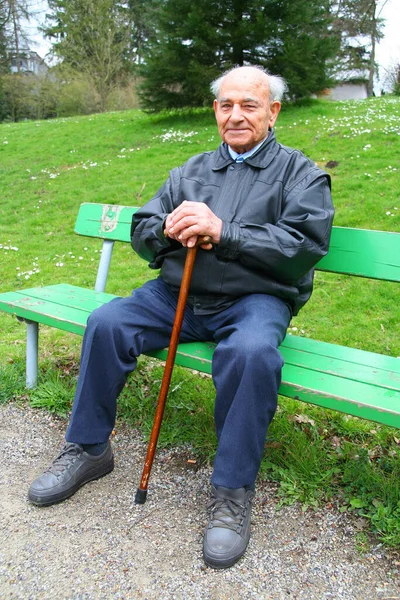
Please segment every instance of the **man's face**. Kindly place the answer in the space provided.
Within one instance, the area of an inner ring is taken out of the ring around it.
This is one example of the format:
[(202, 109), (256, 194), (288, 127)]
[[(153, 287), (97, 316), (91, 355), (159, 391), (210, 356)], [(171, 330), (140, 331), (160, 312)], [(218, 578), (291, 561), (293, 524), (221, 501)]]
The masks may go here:
[(237, 152), (241, 154), (250, 150), (263, 140), (268, 135), (268, 129), (274, 125), (280, 110), (280, 102), (276, 101), (271, 103), (269, 99), (269, 89), (265, 74), (251, 67), (242, 67), (226, 76), (221, 86), (219, 99), (214, 101), (214, 107), (219, 133), (222, 139)]

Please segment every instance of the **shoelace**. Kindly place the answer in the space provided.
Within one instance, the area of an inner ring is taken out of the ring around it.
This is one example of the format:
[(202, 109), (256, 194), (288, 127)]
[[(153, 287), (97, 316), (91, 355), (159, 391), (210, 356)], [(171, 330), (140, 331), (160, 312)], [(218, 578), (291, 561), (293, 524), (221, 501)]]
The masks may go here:
[(81, 452), (81, 447), (74, 443), (66, 443), (65, 445), (59, 454), (54, 460), (47, 470), (47, 471), (56, 475), (60, 472), (64, 470), (71, 462), (71, 457), (77, 457)]
[(230, 529), (238, 533), (239, 533), (243, 524), (246, 513), (246, 506), (229, 499), (219, 498), (213, 500), (208, 504), (208, 509), (210, 512), (210, 519), (209, 528), (218, 527)]

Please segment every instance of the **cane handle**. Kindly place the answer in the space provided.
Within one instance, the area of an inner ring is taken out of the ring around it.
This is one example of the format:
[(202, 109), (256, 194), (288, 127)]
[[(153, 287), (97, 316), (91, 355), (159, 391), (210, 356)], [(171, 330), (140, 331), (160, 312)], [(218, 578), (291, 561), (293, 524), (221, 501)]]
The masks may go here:
[[(208, 235), (200, 235), (202, 236), (198, 236), (195, 246), (196, 247), (212, 243), (212, 238)], [(164, 236), (168, 238), (168, 234), (166, 230), (164, 228)]]

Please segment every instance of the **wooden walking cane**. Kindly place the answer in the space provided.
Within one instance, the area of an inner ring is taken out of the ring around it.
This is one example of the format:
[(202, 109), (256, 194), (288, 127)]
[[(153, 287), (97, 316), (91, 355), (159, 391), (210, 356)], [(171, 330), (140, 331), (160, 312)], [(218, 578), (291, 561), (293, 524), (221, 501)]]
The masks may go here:
[(153, 424), (146, 457), (139, 487), (136, 492), (135, 501), (136, 504), (144, 504), (146, 500), (148, 483), (156, 449), (167, 396), (171, 379), (186, 304), (197, 250), (199, 245), (210, 243), (211, 239), (207, 236), (198, 237), (195, 247), (188, 248), (184, 268), (180, 290), (167, 357), (160, 390)]

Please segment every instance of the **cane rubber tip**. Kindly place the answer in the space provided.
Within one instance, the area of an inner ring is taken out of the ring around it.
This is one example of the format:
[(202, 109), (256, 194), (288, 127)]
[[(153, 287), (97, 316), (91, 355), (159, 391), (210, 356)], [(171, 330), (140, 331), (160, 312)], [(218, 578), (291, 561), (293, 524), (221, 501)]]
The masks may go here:
[(135, 500), (135, 504), (144, 504), (146, 501), (147, 494), (147, 490), (143, 490), (139, 488), (138, 488), (136, 493)]

